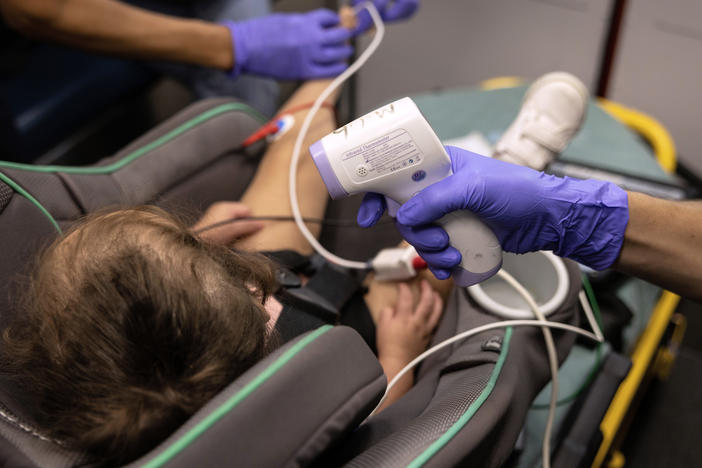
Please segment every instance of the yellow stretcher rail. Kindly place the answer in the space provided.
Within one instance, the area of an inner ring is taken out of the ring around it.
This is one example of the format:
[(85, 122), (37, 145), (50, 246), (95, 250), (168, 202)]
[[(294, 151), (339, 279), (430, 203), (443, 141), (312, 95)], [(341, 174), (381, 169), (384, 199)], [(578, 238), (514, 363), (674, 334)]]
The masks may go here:
[[(650, 320), (639, 338), (631, 356), (632, 368), (618, 389), (600, 425), (603, 439), (591, 468), (600, 468), (611, 450), (614, 439), (648, 370), (654, 363), (660, 343), (681, 297), (664, 290), (653, 310)], [(613, 117), (641, 135), (650, 144), (659, 164), (666, 172), (671, 173), (675, 171), (677, 163), (675, 143), (667, 130), (658, 120), (642, 112), (603, 98), (598, 98), (598, 104)], [(520, 77), (506, 76), (486, 80), (479, 84), (482, 89), (487, 90), (512, 87), (520, 85), (524, 82)], [(623, 455), (615, 451), (610, 459), (608, 468), (621, 468), (625, 463)]]
[(603, 439), (592, 466), (594, 468), (599, 468), (603, 463), (611, 447), (613, 441), (645, 375), (655, 356), (661, 340), (680, 298), (680, 297), (668, 291), (664, 291), (654, 309), (650, 320), (646, 328), (640, 337), (631, 356), (632, 367), (629, 373), (618, 389), (600, 425)]
[[(641, 335), (631, 355), (632, 367), (629, 373), (618, 389), (600, 425), (603, 439), (591, 468), (602, 467), (611, 448), (615, 437), (648, 370), (653, 363), (662, 339), (681, 297), (664, 290), (653, 310), (650, 320)], [(676, 165), (675, 145), (668, 131), (658, 121), (647, 115), (614, 102), (599, 98), (599, 105), (614, 117), (634, 130), (647, 140), (651, 145), (659, 163), (666, 172), (674, 172)], [(615, 453), (612, 465), (622, 466), (624, 462), (620, 453)]]
[(666, 172), (671, 173), (675, 171), (677, 162), (675, 145), (671, 136), (667, 130), (659, 121), (648, 115), (636, 110), (603, 98), (598, 98), (598, 104), (606, 111), (615, 118), (638, 133), (648, 141), (651, 145), (654, 153), (660, 165)]

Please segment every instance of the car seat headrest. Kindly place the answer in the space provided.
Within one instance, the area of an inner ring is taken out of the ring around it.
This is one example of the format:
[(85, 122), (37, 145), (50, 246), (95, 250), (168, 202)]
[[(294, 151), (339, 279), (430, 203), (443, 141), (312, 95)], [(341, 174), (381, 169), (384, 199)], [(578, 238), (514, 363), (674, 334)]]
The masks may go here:
[(183, 426), (152, 452), (129, 466), (162, 467), (223, 466), (235, 463), (239, 466), (306, 466), (343, 434), (353, 429), (372, 409), (379, 400), (385, 388), (386, 379), (376, 358), (359, 335), (352, 328), (325, 326), (296, 338), (246, 372), (199, 411)]
[[(181, 427), (151, 452), (128, 465), (132, 467), (215, 467), (235, 464), (239, 466), (307, 466), (344, 434), (354, 429), (370, 412), (380, 399), (385, 388), (386, 380), (378, 361), (360, 336), (352, 328), (324, 326), (290, 341), (243, 374), (197, 412)], [(13, 445), (0, 448), (0, 460), (26, 460), (31, 463), (23, 466), (50, 467), (67, 467), (83, 461), (81, 454), (66, 450), (55, 442), (45, 438), (21, 417), (8, 408), (0, 406), (0, 434)]]

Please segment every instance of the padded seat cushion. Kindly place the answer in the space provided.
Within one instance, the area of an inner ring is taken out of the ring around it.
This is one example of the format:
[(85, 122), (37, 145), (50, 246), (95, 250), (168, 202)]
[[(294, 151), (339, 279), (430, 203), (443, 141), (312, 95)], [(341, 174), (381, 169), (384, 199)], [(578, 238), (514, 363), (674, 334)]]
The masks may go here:
[(325, 326), (294, 339), (249, 370), (205, 406), (182, 427), (148, 456), (128, 466), (154, 468), (166, 465), (170, 468), (238, 466), (276, 467), (283, 466), (306, 466), (351, 428), (356, 427), (378, 402), (385, 388), (386, 380), (378, 361), (359, 335), (352, 328)]

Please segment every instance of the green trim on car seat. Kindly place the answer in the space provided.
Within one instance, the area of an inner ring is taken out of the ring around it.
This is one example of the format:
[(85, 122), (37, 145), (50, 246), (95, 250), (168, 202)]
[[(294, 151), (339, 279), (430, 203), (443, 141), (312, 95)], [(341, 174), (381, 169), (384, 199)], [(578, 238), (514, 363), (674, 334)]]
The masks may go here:
[[(267, 119), (260, 113), (246, 104), (240, 103), (227, 103), (215, 107), (185, 122), (169, 132), (153, 141), (133, 151), (118, 161), (109, 165), (97, 167), (81, 167), (50, 165), (37, 165), (0, 161), (0, 168), (7, 168), (35, 172), (48, 173), (61, 172), (71, 174), (108, 174), (120, 169), (149, 152), (168, 142), (176, 137), (216, 116), (232, 111), (241, 111), (264, 123)], [(0, 178), (18, 193), (37, 207), (48, 219), (59, 233), (62, 234), (62, 230), (55, 219), (45, 207), (35, 198), (5, 174), (0, 173)]]
[(91, 167), (64, 166), (54, 165), (37, 165), (0, 161), (0, 167), (45, 173), (60, 172), (70, 174), (109, 174), (118, 170), (149, 152), (168, 142), (174, 138), (212, 118), (227, 112), (234, 111), (243, 112), (264, 123), (268, 120), (262, 114), (245, 104), (241, 103), (227, 103), (215, 107), (185, 122), (166, 134), (130, 153), (118, 161), (105, 166)]
[(47, 217), (59, 234), (62, 234), (62, 231), (56, 220), (54, 218), (39, 201), (6, 175), (0, 172), (0, 179), (13, 189), (13, 190), (33, 204)]
[(502, 349), (486, 387), (476, 400), (470, 405), (465, 413), (439, 438), (435, 441), (421, 454), (408, 465), (408, 468), (415, 468), (423, 465), (449, 442), (470, 420), (489, 396), (494, 388), (499, 377), (500, 373), (509, 351), (509, 345), (513, 330), (512, 327), (507, 327), (504, 336)]
[(263, 384), (307, 346), (323, 334), (332, 329), (332, 325), (324, 325), (309, 334), (285, 352), (250, 382), (221, 405), (215, 409), (196, 425), (168, 447), (156, 457), (142, 466), (142, 468), (154, 468), (161, 467), (186, 448), (201, 435), (208, 430), (218, 421), (237, 406), (241, 402)]

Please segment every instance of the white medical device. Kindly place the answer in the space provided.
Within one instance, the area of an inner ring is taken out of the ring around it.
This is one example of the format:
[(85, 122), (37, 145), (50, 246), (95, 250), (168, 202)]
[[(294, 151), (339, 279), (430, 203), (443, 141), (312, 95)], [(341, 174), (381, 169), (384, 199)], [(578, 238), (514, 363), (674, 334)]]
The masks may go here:
[[(377, 192), (386, 196), (389, 214), (394, 217), (400, 206), (422, 189), (452, 174), (451, 161), (439, 139), (414, 102), (406, 97), (374, 111), (334, 131), (310, 147), (310, 152), (332, 198), (337, 199), (361, 192)], [(446, 215), (436, 222), (449, 233), (450, 243), (462, 254), (462, 263), (451, 273), (458, 286), (469, 286), (480, 282), (492, 276), (500, 269), (502, 262), (502, 249), (493, 232), (471, 212), (460, 210)]]

